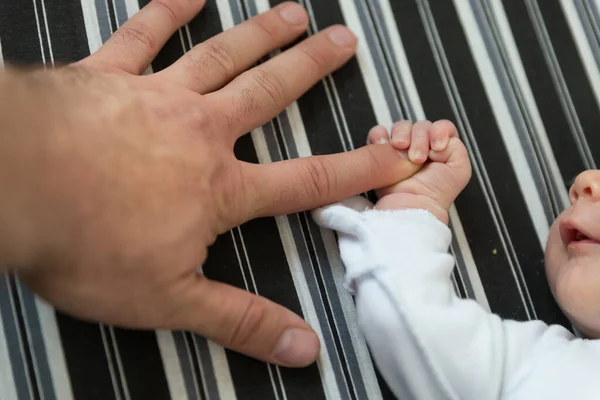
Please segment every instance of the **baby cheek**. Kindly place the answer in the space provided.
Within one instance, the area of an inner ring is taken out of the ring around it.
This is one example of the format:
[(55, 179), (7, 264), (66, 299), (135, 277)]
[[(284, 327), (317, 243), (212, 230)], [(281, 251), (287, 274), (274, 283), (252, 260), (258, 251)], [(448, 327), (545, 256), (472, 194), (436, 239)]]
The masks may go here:
[(571, 262), (559, 271), (555, 278), (555, 295), (558, 302), (563, 310), (578, 327), (587, 334), (597, 338), (600, 334), (600, 272), (597, 264), (600, 260), (580, 259), (582, 260), (571, 260)]

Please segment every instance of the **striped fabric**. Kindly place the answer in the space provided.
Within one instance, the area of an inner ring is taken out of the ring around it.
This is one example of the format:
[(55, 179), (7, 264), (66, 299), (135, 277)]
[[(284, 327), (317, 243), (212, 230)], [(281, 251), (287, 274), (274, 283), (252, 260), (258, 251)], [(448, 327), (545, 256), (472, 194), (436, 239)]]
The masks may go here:
[[(364, 145), (367, 130), (375, 124), (390, 126), (395, 119), (447, 118), (455, 121), (473, 159), (473, 179), (450, 212), (454, 238), (451, 249), (459, 265), (454, 276), (457, 291), (503, 316), (523, 320), (537, 318), (571, 327), (552, 299), (544, 276), (543, 249), (551, 221), (567, 204), (567, 187), (579, 171), (595, 167), (600, 158), (600, 0), (299, 0), (310, 12), (310, 33), (335, 23), (345, 23), (360, 37), (358, 55), (342, 69), (323, 80), (276, 119), (241, 139), (235, 148), (238, 158), (255, 163), (349, 150)], [(187, 332), (137, 332), (81, 322), (57, 312), (29, 292), (12, 275), (0, 278), (0, 399), (120, 399), (388, 399), (393, 397), (377, 372), (355, 322), (353, 299), (342, 287), (343, 268), (337, 252), (335, 236), (316, 227), (305, 212), (292, 216), (254, 220), (220, 237), (212, 249), (205, 267), (205, 275), (271, 298), (302, 315), (318, 331), (324, 347), (318, 364), (304, 369), (284, 369), (254, 361)], [(122, 23), (148, 0), (0, 0), (0, 61), (23, 64), (40, 63), (51, 65), (77, 60), (96, 50)], [(276, 4), (279, 0), (209, 0), (205, 10), (171, 39), (150, 68), (155, 72), (167, 66), (196, 44)]]

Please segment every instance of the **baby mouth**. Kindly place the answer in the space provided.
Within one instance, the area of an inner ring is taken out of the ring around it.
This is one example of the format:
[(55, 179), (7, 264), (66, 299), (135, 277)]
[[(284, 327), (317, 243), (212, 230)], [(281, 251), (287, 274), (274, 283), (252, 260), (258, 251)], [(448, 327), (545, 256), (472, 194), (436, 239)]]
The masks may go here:
[(584, 232), (576, 228), (570, 224), (567, 223), (562, 225), (560, 228), (562, 240), (567, 248), (571, 248), (578, 247), (581, 245), (589, 245), (591, 244), (600, 245), (600, 241)]

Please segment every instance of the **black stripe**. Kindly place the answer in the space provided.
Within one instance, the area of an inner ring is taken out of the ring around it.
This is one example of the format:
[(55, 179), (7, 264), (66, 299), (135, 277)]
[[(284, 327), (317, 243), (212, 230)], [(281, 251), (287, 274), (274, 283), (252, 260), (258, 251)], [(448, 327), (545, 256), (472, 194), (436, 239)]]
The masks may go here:
[(109, 354), (110, 359), (109, 360), (110, 365), (113, 367), (112, 373), (113, 373), (115, 388), (118, 392), (117, 398), (126, 399), (126, 391), (124, 386), (126, 378), (123, 378), (121, 369), (118, 363), (119, 350), (115, 346), (115, 342), (113, 342), (113, 338), (110, 326), (100, 325), (101, 332), (103, 333), (104, 341), (104, 348)]
[[(247, 357), (235, 352), (227, 350), (226, 353), (232, 379), (238, 399), (242, 400), (247, 399), (275, 399), (268, 370), (264, 363)], [(214, 245), (210, 248), (207, 259), (203, 267), (204, 274), (209, 278), (235, 286), (239, 288), (245, 289), (245, 284), (238, 263), (232, 236), (229, 232), (218, 238)]]
[[(159, 52), (151, 64), (153, 72), (158, 72), (170, 66), (182, 56), (187, 48), (183, 49), (178, 30), (169, 39), (164, 46)], [(147, 5), (151, 0), (138, 0), (138, 2), (140, 9)], [(210, 2), (206, 2), (208, 3), (205, 8), (209, 7)]]
[(74, 399), (99, 400), (116, 399), (107, 360), (99, 325), (83, 322), (61, 313), (57, 312), (56, 316), (64, 351), (66, 364), (69, 372)]
[(44, 8), (41, 0), (34, 0), (34, 14), (37, 9), (37, 29), (39, 29), (39, 34), (41, 37), (42, 50), (45, 58), (45, 63), (50, 66), (51, 64), (51, 54), (48, 39), (48, 32), (46, 29), (46, 23), (44, 17)]
[(34, 355), (27, 336), (27, 327), (24, 316), (20, 298), (18, 291), (18, 285), (14, 275), (9, 275), (8, 280), (16, 318), (17, 325), (21, 336), (21, 341), (23, 348), (23, 352), (25, 364), (29, 378), (28, 380), (31, 385), (31, 394), (33, 399), (41, 399), (40, 390), (36, 371), (34, 367)]
[[(40, 42), (38, 36), (38, 29), (36, 24), (33, 1), (27, 1), (23, 2), (16, 0), (0, 2), (0, 15), (2, 19), (0, 22), (0, 37), (2, 40), (2, 49), (5, 64), (22, 65), (41, 64), (43, 50), (40, 46)], [(15, 21), (15, 23), (9, 23), (9, 21)]]
[(110, 25), (112, 32), (115, 32), (119, 27), (116, 17), (116, 15), (112, 0), (104, 0), (105, 3), (107, 8), (108, 17)]
[(52, 48), (54, 59), (56, 64), (65, 64), (77, 61), (89, 55), (89, 48), (83, 15), (81, 7), (81, 2), (77, 0), (45, 0), (46, 10), (49, 29), (52, 42)]
[(589, 145), (592, 154), (597, 163), (600, 162), (600, 136), (597, 131), (600, 126), (600, 111), (578, 51), (560, 4), (558, 0), (537, 1), (548, 31), (551, 41), (570, 93), (578, 116)]
[(525, 4), (521, 1), (508, 0), (503, 2), (504, 9), (508, 20), (527, 76), (542, 120), (544, 124), (549, 140), (565, 183), (569, 182), (580, 172), (585, 168), (579, 154), (567, 120), (562, 108), (559, 97), (555, 87), (535, 32)]
[(199, 361), (195, 351), (195, 341), (193, 336), (194, 335), (186, 331), (183, 335), (185, 344), (187, 351), (191, 356), (192, 360), (191, 364), (194, 376), (196, 380), (199, 390), (199, 396), (201, 400), (205, 400), (205, 383), (202, 378)]
[[(548, 287), (545, 271), (543, 251), (540, 247), (535, 230), (525, 205), (525, 200), (519, 188), (515, 172), (512, 167), (498, 128), (495, 122), (491, 107), (484, 90), (467, 43), (455, 9), (451, 3), (431, 2), (433, 12), (442, 41), (460, 93), (471, 126), (477, 137), (478, 144), (501, 211), (501, 216), (504, 220), (526, 283), (538, 317), (549, 323), (559, 323), (570, 326), (558, 308)], [(478, 262), (480, 273), (482, 276), (486, 268)], [(498, 285), (493, 281), (488, 281), (486, 285)], [(462, 208), (464, 217), (467, 208)], [(511, 190), (501, 190), (505, 188), (514, 188)], [(477, 238), (472, 234), (468, 235), (472, 238)]]
[(154, 398), (159, 399), (169, 399), (169, 390), (165, 372), (155, 332), (151, 331), (143, 331), (129, 330), (114, 328), (114, 335), (118, 345), (118, 350), (127, 384), (127, 388), (131, 399), (133, 400), (137, 399), (142, 400)]

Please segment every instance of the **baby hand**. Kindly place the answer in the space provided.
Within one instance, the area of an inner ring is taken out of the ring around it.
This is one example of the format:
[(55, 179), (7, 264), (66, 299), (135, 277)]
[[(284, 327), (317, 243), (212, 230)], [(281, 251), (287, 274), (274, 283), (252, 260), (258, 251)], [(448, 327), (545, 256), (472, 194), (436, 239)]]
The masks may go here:
[[(392, 127), (391, 138), (392, 145), (405, 157), (409, 158), (413, 163), (425, 165), (411, 177), (392, 186), (377, 190), (379, 201), (374, 208), (381, 209), (393, 209), (422, 208), (427, 209), (439, 218), (445, 224), (448, 220), (447, 211), (468, 182), (471, 176), (471, 164), (465, 146), (459, 138), (457, 130), (453, 123), (445, 120), (441, 120), (433, 123), (426, 121), (418, 121), (414, 125), (409, 121), (399, 121)], [(373, 144), (382, 143), (389, 143), (390, 138), (385, 127), (377, 126), (369, 131), (368, 142)]]

